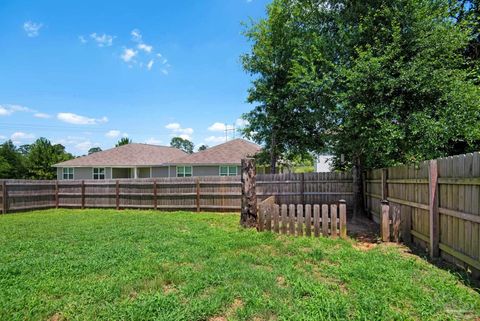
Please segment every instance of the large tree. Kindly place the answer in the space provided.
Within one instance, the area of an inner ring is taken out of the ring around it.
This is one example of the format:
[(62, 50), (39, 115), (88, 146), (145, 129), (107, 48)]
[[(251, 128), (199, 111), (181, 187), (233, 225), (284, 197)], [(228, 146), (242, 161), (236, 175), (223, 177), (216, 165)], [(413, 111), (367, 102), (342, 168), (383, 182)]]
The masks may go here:
[(39, 138), (32, 144), (30, 146), (27, 158), (27, 168), (29, 172), (29, 177), (35, 179), (54, 179), (56, 176), (56, 169), (52, 167), (54, 164), (74, 158), (71, 154), (66, 152), (64, 146), (60, 144), (52, 144), (47, 138)]
[(24, 158), (20, 151), (14, 145), (11, 140), (9, 140), (0, 145), (0, 178), (9, 179), (16, 179), (25, 178), (26, 174), (27, 174), (25, 164)]
[(170, 146), (184, 151), (189, 154), (192, 154), (194, 149), (194, 145), (190, 140), (182, 138), (183, 137), (174, 137), (171, 139)]
[[(447, 0), (404, 0), (390, 1), (368, 0), (274, 0), (269, 7), (267, 18), (252, 26), (247, 35), (254, 42), (249, 60), (272, 65), (272, 69), (249, 68), (254, 64), (248, 64), (246, 70), (256, 75), (251, 92), (266, 91), (264, 95), (250, 96), (257, 107), (245, 117), (250, 123), (245, 131), (265, 134), (251, 137), (268, 147), (272, 138), (283, 143), (285, 152), (310, 151), (320, 152), (327, 147), (336, 157), (337, 167), (355, 168), (357, 193), (361, 192), (360, 174), (363, 169), (386, 166), (471, 151), (480, 139), (480, 94), (472, 76), (476, 72), (471, 64), (466, 63), (464, 53), (473, 36), (468, 24), (457, 23), (451, 16), (452, 4)], [(269, 93), (279, 100), (274, 110), (265, 107), (272, 101)], [(284, 76), (281, 82), (272, 82), (278, 75), (279, 68)], [(278, 34), (289, 36), (282, 41), (275, 41)], [(288, 61), (278, 60), (277, 55), (289, 57)], [(273, 133), (270, 128), (288, 128)], [(276, 32), (272, 30), (273, 25), (281, 30)], [(283, 23), (276, 22), (280, 14)], [(340, 162), (342, 154), (346, 162)], [(355, 208), (362, 209), (359, 202)]]

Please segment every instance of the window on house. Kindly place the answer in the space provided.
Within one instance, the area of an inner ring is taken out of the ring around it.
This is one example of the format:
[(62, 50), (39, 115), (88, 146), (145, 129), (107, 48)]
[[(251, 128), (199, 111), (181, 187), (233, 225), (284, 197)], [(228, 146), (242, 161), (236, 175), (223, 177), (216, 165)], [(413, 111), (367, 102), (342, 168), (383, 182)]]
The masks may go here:
[(63, 179), (66, 180), (73, 180), (74, 178), (74, 169), (72, 168), (63, 168)]
[(220, 166), (220, 176), (236, 176), (237, 174), (237, 166)]
[(192, 167), (190, 166), (177, 166), (177, 177), (191, 177), (192, 175)]
[(97, 180), (101, 180), (105, 179), (105, 168), (93, 168), (93, 179)]

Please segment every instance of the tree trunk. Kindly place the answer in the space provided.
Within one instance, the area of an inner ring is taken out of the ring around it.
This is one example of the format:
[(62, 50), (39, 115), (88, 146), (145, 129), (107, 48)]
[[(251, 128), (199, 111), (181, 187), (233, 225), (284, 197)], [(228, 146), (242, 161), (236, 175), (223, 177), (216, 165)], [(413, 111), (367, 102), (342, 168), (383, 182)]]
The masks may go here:
[(272, 130), (271, 144), (270, 149), (270, 173), (272, 174), (276, 174), (277, 170), (276, 169), (277, 158), (276, 145), (276, 137), (275, 132), (276, 131)]
[(256, 227), (257, 223), (257, 200), (255, 187), (256, 183), (255, 172), (255, 161), (252, 159), (242, 159), (241, 162), (242, 171), (241, 174), (242, 190), (241, 209), (241, 215), (240, 222), (241, 226), (246, 227)]
[(354, 160), (354, 165), (352, 170), (353, 180), (353, 191), (354, 195), (353, 214), (353, 218), (354, 220), (358, 217), (364, 214), (363, 181), (363, 165), (361, 160), (358, 155)]

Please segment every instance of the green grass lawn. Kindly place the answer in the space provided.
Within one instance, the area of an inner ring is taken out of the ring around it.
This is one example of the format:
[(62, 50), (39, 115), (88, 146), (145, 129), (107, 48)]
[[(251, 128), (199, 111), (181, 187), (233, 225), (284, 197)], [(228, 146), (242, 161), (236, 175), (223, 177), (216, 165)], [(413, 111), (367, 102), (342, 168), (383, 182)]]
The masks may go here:
[(401, 246), (379, 245), (368, 251), (357, 246), (355, 241), (323, 238), (296, 238), (238, 228), (238, 215), (219, 214), (165, 213), (150, 211), (76, 210), (49, 210), (0, 216), (0, 320), (347, 320), (444, 320), (475, 319), (480, 316), (480, 294), (460, 282), (458, 277), (406, 252)]

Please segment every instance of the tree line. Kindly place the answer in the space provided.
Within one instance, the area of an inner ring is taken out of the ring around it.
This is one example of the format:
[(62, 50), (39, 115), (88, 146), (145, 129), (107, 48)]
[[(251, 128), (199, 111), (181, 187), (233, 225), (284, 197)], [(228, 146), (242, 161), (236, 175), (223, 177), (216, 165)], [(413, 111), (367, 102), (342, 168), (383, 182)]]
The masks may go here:
[(248, 93), (248, 101), (256, 106), (243, 116), (248, 122), (244, 135), (266, 146), (263, 157), (268, 158), (274, 171), (279, 159), (287, 159), (313, 153), (327, 152), (333, 154), (336, 169), (354, 169), (357, 188), (361, 189), (361, 172), (366, 169), (384, 167), (480, 150), (480, 72), (479, 1), (425, 0), (274, 0), (267, 8), (267, 18), (246, 25), (245, 36), (252, 43), (250, 52), (242, 56), (243, 68), (255, 78)]

